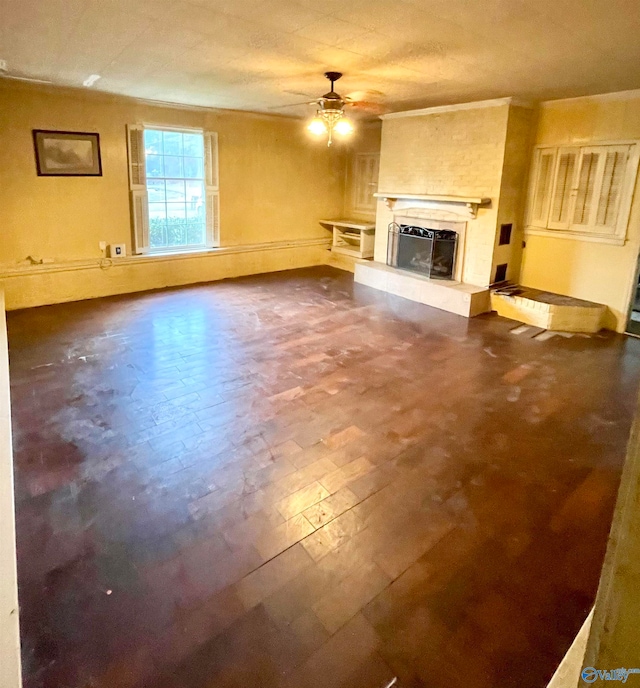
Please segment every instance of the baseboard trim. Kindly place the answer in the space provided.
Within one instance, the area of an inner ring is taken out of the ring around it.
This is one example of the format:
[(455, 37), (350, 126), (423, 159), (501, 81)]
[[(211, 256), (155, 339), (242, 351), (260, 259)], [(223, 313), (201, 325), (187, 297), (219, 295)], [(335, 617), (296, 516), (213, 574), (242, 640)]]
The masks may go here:
[(112, 260), (89, 260), (30, 266), (17, 266), (0, 272), (0, 280), (5, 291), (7, 310), (13, 310), (175, 287), (326, 264), (330, 241), (323, 239), (304, 239), (295, 241), (286, 241), (218, 248), (197, 252), (126, 257)]
[(130, 265), (158, 263), (181, 260), (191, 260), (199, 258), (246, 253), (318, 246), (331, 247), (331, 239), (318, 239), (307, 239), (239, 245), (219, 247), (198, 251), (137, 255), (118, 258), (86, 259), (40, 264), (10, 266), (4, 265), (0, 267), (0, 280), (23, 276), (99, 268), (106, 269), (113, 267)]

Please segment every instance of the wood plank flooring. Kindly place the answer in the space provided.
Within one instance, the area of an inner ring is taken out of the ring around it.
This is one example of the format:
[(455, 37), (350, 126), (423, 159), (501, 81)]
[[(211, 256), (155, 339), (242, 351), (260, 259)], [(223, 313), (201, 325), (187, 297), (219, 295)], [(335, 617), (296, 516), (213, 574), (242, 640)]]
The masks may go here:
[(399, 688), (543, 688), (593, 604), (640, 377), (640, 341), (612, 334), (541, 341), (509, 333), (515, 323), (491, 316), (468, 320), (352, 284), (352, 275), (328, 268), (314, 268), (194, 287), (47, 307), (9, 314), (23, 656), (26, 688), (380, 688), (397, 676)]

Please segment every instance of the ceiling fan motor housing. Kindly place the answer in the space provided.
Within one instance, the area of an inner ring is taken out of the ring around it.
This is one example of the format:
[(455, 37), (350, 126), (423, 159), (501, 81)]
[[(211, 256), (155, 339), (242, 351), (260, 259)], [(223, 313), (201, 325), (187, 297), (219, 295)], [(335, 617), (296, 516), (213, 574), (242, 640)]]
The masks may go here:
[(343, 76), (341, 72), (328, 71), (323, 75), (331, 82), (331, 90), (327, 93), (322, 96), (323, 99), (330, 101), (336, 101), (336, 109), (340, 108), (343, 100), (339, 94), (335, 92), (334, 87), (334, 83), (338, 80)]
[(319, 100), (318, 105), (320, 110), (327, 111), (342, 111), (344, 106), (344, 102), (340, 96), (334, 97), (338, 94), (326, 94)]

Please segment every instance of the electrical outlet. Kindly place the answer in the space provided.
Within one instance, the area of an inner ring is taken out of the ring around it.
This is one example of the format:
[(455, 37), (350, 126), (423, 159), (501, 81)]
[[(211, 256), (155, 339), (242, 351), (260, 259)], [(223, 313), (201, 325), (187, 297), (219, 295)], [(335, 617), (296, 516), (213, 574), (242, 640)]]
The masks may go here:
[(99, 243), (99, 247), (101, 251), (106, 251), (107, 246), (107, 242), (105, 241), (100, 241)]
[(111, 258), (126, 257), (126, 244), (110, 244), (109, 247), (109, 257)]
[(8, 65), (6, 60), (0, 60), (0, 72), (7, 72), (8, 70)]

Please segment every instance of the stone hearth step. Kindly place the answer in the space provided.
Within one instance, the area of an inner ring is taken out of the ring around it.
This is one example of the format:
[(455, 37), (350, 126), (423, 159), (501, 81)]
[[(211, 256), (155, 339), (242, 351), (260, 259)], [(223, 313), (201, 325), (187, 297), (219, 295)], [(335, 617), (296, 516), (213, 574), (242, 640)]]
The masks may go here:
[(355, 282), (446, 311), (467, 317), (472, 317), (490, 310), (489, 289), (451, 280), (438, 280), (396, 268), (380, 263), (368, 261), (358, 261), (355, 267)]
[(523, 287), (513, 287), (513, 293), (500, 293), (500, 289), (491, 291), (491, 307), (502, 316), (544, 329), (571, 332), (595, 333), (601, 329), (606, 309), (604, 305), (575, 298), (531, 288)]

